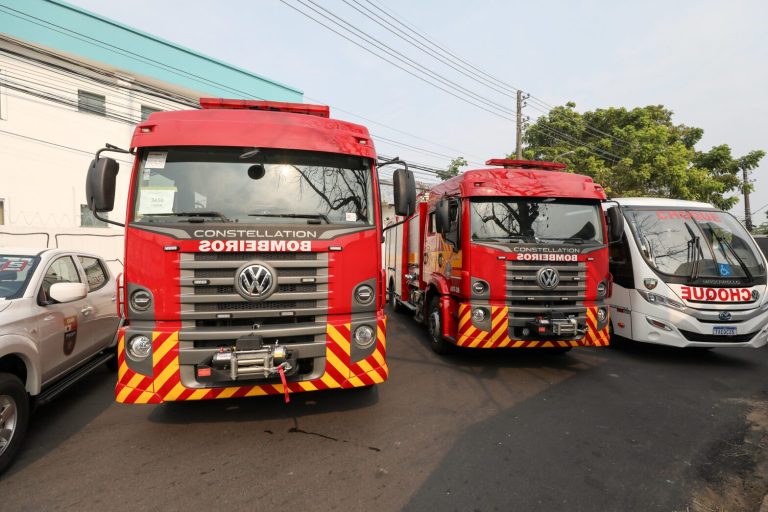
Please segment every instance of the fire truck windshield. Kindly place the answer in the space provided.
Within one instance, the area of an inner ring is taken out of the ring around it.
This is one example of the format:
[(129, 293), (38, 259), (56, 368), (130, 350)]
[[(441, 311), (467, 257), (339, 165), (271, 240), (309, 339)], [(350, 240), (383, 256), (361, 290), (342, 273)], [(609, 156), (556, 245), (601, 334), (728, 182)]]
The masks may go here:
[(694, 281), (697, 277), (722, 278), (749, 278), (764, 275), (766, 270), (757, 248), (743, 226), (729, 214), (721, 211), (683, 210), (639, 210), (625, 209), (625, 214), (643, 256), (650, 265), (660, 272), (673, 276), (689, 278)]
[(471, 203), (471, 231), (473, 240), (488, 240), (518, 242), (570, 244), (603, 243), (602, 215), (599, 204), (592, 202), (579, 202), (571, 199), (535, 198), (494, 198), (474, 198)]
[(149, 223), (208, 222), (336, 224), (373, 225), (372, 170), (370, 160), (359, 157), (306, 151), (244, 148), (210, 147), (171, 147), (167, 148), (149, 148), (142, 152), (136, 183), (133, 211), (133, 222)]

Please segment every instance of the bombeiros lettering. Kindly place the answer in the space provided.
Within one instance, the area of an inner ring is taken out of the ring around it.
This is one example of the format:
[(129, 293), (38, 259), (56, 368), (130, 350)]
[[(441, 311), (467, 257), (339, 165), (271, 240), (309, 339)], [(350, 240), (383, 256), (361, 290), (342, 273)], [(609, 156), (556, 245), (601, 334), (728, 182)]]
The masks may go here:
[(305, 252), (311, 252), (311, 241), (305, 240), (204, 240), (200, 240), (198, 248), (198, 252)]

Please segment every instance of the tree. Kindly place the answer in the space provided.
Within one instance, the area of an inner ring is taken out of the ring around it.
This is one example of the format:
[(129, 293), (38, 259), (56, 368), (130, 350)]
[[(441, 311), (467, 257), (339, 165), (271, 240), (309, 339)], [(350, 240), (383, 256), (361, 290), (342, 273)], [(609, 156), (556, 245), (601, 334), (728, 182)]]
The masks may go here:
[(445, 171), (436, 171), (436, 175), (442, 180), (444, 181), (459, 174), (459, 169), (464, 166), (468, 165), (467, 160), (463, 157), (459, 156), (451, 160), (451, 162)]
[(755, 169), (765, 154), (762, 150), (752, 151), (740, 158), (734, 158), (728, 145), (716, 146), (705, 152), (697, 151), (694, 147), (703, 137), (704, 129), (673, 123), (672, 112), (660, 104), (631, 109), (619, 108), (599, 109), (581, 114), (575, 110), (576, 105), (570, 102), (565, 105), (556, 107), (529, 127), (524, 136), (524, 158), (536, 160), (553, 160), (569, 164), (570, 171), (588, 175), (603, 186), (610, 196), (651, 196), (706, 201), (726, 210), (734, 206), (739, 197), (728, 193), (742, 188), (742, 173)]

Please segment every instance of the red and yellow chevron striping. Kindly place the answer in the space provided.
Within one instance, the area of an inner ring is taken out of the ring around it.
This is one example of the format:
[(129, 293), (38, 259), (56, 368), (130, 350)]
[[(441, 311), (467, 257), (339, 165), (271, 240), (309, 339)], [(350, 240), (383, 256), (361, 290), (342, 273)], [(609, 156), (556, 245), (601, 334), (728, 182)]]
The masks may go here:
[[(282, 384), (267, 384), (213, 388), (187, 388), (181, 381), (178, 351), (178, 332), (153, 332), (152, 378), (130, 370), (125, 358), (124, 330), (120, 335), (118, 347), (118, 379), (116, 387), (116, 401), (122, 403), (160, 403), (164, 401), (198, 400), (282, 394), (286, 391)], [(384, 382), (388, 376), (388, 368), (386, 362), (386, 318), (382, 314), (377, 323), (377, 337), (375, 349), (371, 355), (354, 363), (350, 361), (351, 345), (350, 324), (334, 325), (328, 323), (326, 333), (326, 354), (324, 374), (319, 378), (307, 381), (287, 382), (287, 391), (291, 393), (338, 388), (348, 388), (368, 386)]]
[(471, 318), (471, 307), (468, 303), (459, 304), (459, 319), (457, 340), (456, 344), (463, 347), (474, 348), (542, 348), (592, 346), (609, 346), (608, 326), (598, 332), (596, 316), (597, 307), (591, 307), (587, 309), (587, 324), (589, 328), (583, 339), (573, 340), (532, 341), (514, 340), (509, 337), (508, 307), (502, 306), (490, 306), (491, 314), (491, 327), (490, 331), (479, 329), (473, 325)]

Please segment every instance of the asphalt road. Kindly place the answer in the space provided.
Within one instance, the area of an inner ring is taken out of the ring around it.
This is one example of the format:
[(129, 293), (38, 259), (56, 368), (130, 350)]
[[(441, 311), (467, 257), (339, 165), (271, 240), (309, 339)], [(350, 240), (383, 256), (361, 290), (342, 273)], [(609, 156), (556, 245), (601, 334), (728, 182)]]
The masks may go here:
[(747, 473), (758, 465), (753, 453), (737, 450), (750, 428), (746, 418), (756, 404), (767, 402), (768, 350), (681, 351), (655, 347), (574, 350), (563, 356), (530, 351), (469, 351), (442, 358), (430, 352), (424, 332), (406, 316), (390, 315), (388, 349), (391, 380), (371, 391), (352, 390), (295, 394), (288, 406), (278, 397), (141, 406), (113, 403), (114, 374), (102, 369), (36, 413), (26, 444), (15, 465), (0, 480), (0, 510), (307, 510), (656, 511), (685, 510), (704, 483), (716, 489), (727, 473)]

